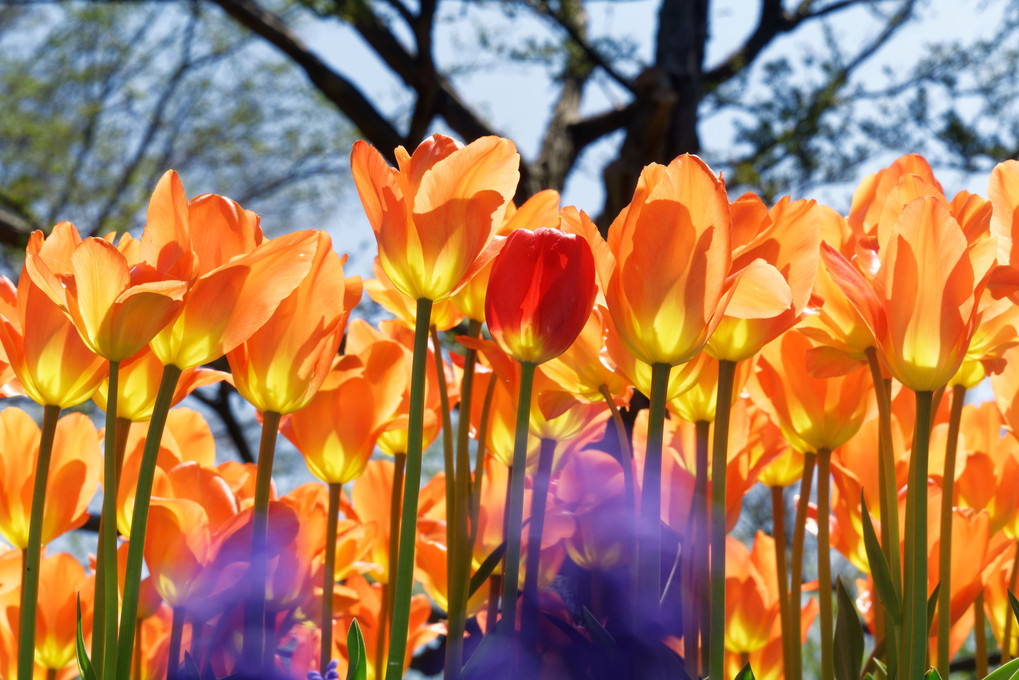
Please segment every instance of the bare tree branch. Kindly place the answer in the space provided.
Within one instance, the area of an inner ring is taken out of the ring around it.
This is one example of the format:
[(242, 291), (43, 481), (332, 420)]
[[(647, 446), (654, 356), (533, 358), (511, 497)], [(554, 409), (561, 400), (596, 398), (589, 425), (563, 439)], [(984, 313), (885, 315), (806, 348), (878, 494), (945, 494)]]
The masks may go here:
[(380, 113), (352, 82), (331, 68), (315, 55), (274, 15), (250, 0), (213, 0), (225, 11), (237, 21), (276, 47), (304, 70), (312, 83), (379, 148), (382, 153), (392, 158), (392, 151), (403, 142), (401, 135), (384, 115)]
[[(607, 58), (600, 54), (596, 48), (590, 44), (583, 33), (582, 22), (578, 22), (575, 17), (561, 9), (558, 11), (549, 5), (548, 0), (525, 0), (536, 12), (551, 19), (554, 23), (564, 30), (574, 44), (581, 50), (592, 65), (603, 70), (607, 75), (623, 87), (633, 93), (634, 87), (632, 80), (624, 76), (617, 71)], [(568, 3), (563, 3), (564, 7)]]
[(214, 397), (207, 396), (200, 389), (190, 394), (218, 415), (223, 424), (230, 439), (234, 446), (241, 461), (247, 463), (256, 462), (251, 449), (246, 439), (242, 428), (230, 404), (230, 396), (236, 391), (226, 382), (219, 384)]
[(703, 80), (705, 90), (710, 92), (748, 67), (779, 34), (794, 30), (806, 21), (821, 18), (863, 4), (873, 4), (873, 0), (840, 0), (819, 8), (814, 0), (803, 0), (792, 13), (784, 10), (781, 0), (761, 0), (761, 9), (759, 21), (753, 32), (742, 45), (737, 48), (718, 65), (705, 73)]

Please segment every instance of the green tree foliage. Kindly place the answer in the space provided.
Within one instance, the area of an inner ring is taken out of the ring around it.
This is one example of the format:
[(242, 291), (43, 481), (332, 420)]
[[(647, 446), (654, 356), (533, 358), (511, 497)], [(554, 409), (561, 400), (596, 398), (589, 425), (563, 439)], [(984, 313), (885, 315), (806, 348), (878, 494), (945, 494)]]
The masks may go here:
[(73, 3), (0, 6), (0, 157), (0, 241), (21, 246), (32, 228), (46, 228), (60, 220), (73, 220), (83, 233), (101, 234), (137, 226), (152, 186), (166, 168), (181, 170), (190, 186), (222, 191), (286, 227), (306, 226), (328, 211), (345, 180), (341, 172), (352, 134), (341, 116), (298, 76), (292, 66), (210, 6), (199, 4), (167, 3), (118, 5)]

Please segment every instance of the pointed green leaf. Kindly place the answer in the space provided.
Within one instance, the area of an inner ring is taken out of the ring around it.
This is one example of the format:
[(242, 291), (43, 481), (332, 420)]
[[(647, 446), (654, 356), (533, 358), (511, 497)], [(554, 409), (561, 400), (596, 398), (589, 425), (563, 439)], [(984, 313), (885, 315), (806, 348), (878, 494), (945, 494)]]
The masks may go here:
[(925, 676), (926, 680), (942, 680), (942, 677), (939, 672), (936, 668), (931, 668)]
[(1017, 674), (1019, 676), (1019, 657), (1006, 663), (985, 677), (983, 680), (1014, 680)]
[(611, 635), (585, 606), (583, 612), (584, 625), (591, 636), (592, 641), (598, 646), (605, 650), (610, 650), (616, 648), (616, 643), (614, 639)]
[(180, 680), (201, 680), (201, 675), (197, 664), (194, 658), (189, 651), (185, 651), (184, 657), (184, 661), (182, 665), (182, 671), (179, 675)]
[(470, 580), (469, 593), (469, 597), (473, 596), (489, 577), (502, 558), (506, 550), (506, 542), (504, 541), (486, 557)]
[(367, 680), (367, 666), (365, 644), (358, 622), (354, 618), (347, 635), (348, 667), (346, 680)]
[(935, 587), (927, 602), (927, 636), (929, 638), (937, 605), (939, 590), (940, 592), (940, 582)]
[(756, 679), (749, 663), (746, 663), (733, 680), (756, 680)]
[(1018, 623), (1019, 621), (1019, 602), (1013, 592), (1009, 589), (1007, 592), (1008, 597), (1012, 612)]
[[(508, 636), (499, 634), (493, 630), (484, 636), (478, 646), (464, 667), (462, 676), (463, 680), (487, 680), (492, 677), (492, 669), (512, 667), (517, 653), (512, 639)], [(553, 623), (559, 622), (559, 618), (548, 619)]]
[(841, 579), (837, 577), (836, 586), (838, 609), (834, 633), (834, 646), (833, 650), (834, 674), (836, 680), (858, 680), (862, 670), (864, 650), (863, 630), (859, 617), (852, 600), (841, 583)]
[(891, 572), (877, 536), (865, 500), (861, 490), (861, 500), (864, 544), (877, 596), (891, 619), (895, 622), (901, 622), (901, 603), (894, 587)]
[(77, 596), (77, 621), (76, 644), (76, 658), (80, 676), (84, 680), (97, 680), (95, 671), (88, 656), (82, 630), (82, 619), (80, 603), (80, 595)]

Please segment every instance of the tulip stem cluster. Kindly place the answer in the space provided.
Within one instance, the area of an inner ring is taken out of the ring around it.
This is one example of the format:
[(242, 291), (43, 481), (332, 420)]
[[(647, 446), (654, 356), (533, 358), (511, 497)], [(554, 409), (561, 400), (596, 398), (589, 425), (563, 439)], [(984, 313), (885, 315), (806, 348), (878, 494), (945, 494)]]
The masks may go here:
[(415, 548), (417, 533), (417, 509), (422, 467), (424, 405), (428, 339), (433, 301), (427, 298), (419, 298), (416, 303), (416, 317), (408, 421), (407, 453), (397, 570), (395, 582), (390, 641), (385, 676), (386, 680), (395, 680), (402, 676), (407, 642), (411, 593), (413, 584)]
[(510, 475), (508, 502), (506, 508), (507, 517), (506, 552), (502, 589), (500, 630), (504, 636), (517, 640), (517, 603), (519, 580), (519, 566), (521, 551), (521, 537), (523, 521), (523, 508), (526, 472), (528, 431), (532, 397), (532, 390), (536, 365), (530, 362), (520, 362), (520, 383), (514, 441), (513, 458)]
[[(449, 598), (448, 636), (444, 669), (446, 680), (458, 680), (463, 661), (463, 638), (466, 624), (471, 561), (477, 524), (477, 515), (473, 513), (470, 466), (469, 445), (470, 406), (472, 401), (477, 350), (468, 347), (464, 354), (464, 368), (460, 391), (461, 411), (457, 426), (455, 454), (455, 469), (447, 467), (447, 474), (453, 472), (454, 482), (453, 504), (449, 506), (448, 524), (454, 529), (449, 554), (453, 563), (448, 584)], [(467, 338), (479, 338), (482, 324), (475, 319), (468, 322)], [(484, 448), (483, 442), (480, 446), (475, 472), (480, 484), (480, 478), (483, 473), (482, 456)], [(437, 366), (440, 376), (444, 370), (440, 362)]]
[(160, 443), (175, 390), (182, 371), (174, 365), (166, 365), (163, 370), (144, 446), (138, 479), (135, 503), (132, 513), (131, 532), (138, 540), (129, 542), (127, 562), (125, 569), (124, 589), (116, 657), (106, 654), (105, 667), (114, 664), (117, 680), (129, 680), (131, 665), (130, 661), (133, 657), (139, 600), (139, 593), (146, 532), (153, 484)]
[(728, 457), (728, 436), (736, 366), (736, 362), (720, 359), (718, 366), (717, 400), (712, 451), (711, 472), (711, 592), (712, 611), (710, 632), (707, 637), (709, 652), (709, 677), (721, 678), (724, 672), (725, 594), (725, 537), (727, 532), (726, 519), (726, 476)]
[[(117, 647), (119, 594), (118, 583), (116, 506), (119, 475), (117, 468), (116, 442), (118, 429), (116, 423), (119, 367), (120, 361), (109, 361), (108, 392), (104, 446), (104, 483), (110, 493), (104, 493), (100, 534), (102, 543), (99, 554), (102, 583), (103, 616), (97, 621), (103, 630), (100, 636), (102, 646), (113, 650)], [(115, 666), (107, 676), (104, 665), (100, 667), (104, 678), (115, 678)], [(100, 577), (97, 573), (97, 591)]]
[(323, 578), (323, 589), (321, 622), (320, 667), (323, 675), (327, 672), (326, 667), (332, 657), (332, 646), (333, 594), (335, 579), (337, 525), (340, 507), (341, 485), (333, 483), (328, 485), (329, 494), (327, 520), (325, 560)]
[(21, 591), (20, 632), (18, 658), (19, 680), (31, 680), (34, 666), (36, 626), (36, 608), (33, 603), (37, 602), (41, 557), (41, 541), (43, 526), (43, 515), (50, 464), (57, 423), (61, 409), (57, 406), (48, 405), (44, 407), (41, 439), (36, 474), (33, 491), (28, 544), (23, 555), (24, 564)]
[(910, 458), (910, 478), (907, 490), (905, 558), (906, 570), (904, 579), (905, 591), (905, 622), (903, 638), (904, 662), (903, 677), (907, 680), (920, 680), (925, 676), (928, 641), (927, 550), (927, 483), (932, 407), (934, 394), (930, 391), (916, 391), (916, 415), (913, 446)]
[(940, 543), (938, 556), (940, 587), (937, 609), (939, 613), (938, 620), (936, 658), (936, 667), (943, 678), (947, 678), (949, 671), (949, 659), (951, 618), (948, 614), (951, 606), (952, 509), (953, 505), (956, 462), (963, 407), (967, 390), (964, 385), (954, 385), (952, 389), (951, 404), (946, 445), (940, 511)]
[(661, 538), (660, 534), (661, 478), (664, 425), (666, 413), (667, 394), (671, 365), (657, 362), (652, 367), (647, 443), (643, 473), (638, 552), (638, 587), (636, 604), (642, 617), (654, 618), (657, 612), (661, 590)]

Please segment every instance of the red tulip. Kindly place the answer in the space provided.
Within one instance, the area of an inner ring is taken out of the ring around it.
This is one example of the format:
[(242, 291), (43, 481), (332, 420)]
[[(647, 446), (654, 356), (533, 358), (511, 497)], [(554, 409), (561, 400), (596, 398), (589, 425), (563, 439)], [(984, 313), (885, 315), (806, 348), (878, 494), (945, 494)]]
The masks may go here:
[(583, 328), (592, 310), (596, 293), (594, 259), (589, 246), (581, 237), (556, 230), (543, 228), (535, 231), (517, 230), (511, 234), (494, 261), (486, 296), (485, 312), (492, 336), (504, 351), (518, 361), (540, 364), (561, 354), (572, 344)]

